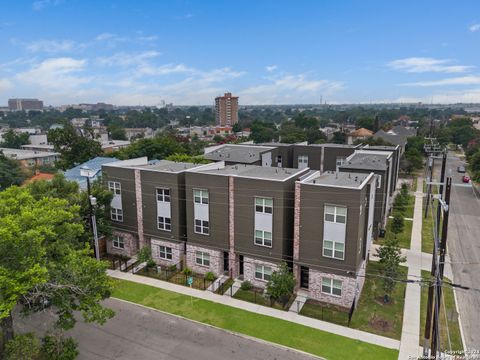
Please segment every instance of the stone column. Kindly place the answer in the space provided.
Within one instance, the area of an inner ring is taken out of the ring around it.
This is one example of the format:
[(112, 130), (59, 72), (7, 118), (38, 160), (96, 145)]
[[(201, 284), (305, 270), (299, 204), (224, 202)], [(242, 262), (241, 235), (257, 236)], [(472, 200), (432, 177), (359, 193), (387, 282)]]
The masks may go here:
[(141, 174), (139, 169), (134, 169), (135, 185), (135, 195), (136, 199), (137, 219), (137, 227), (139, 243), (139, 250), (146, 245), (144, 237), (143, 222), (143, 208), (142, 195), (141, 178)]
[(228, 233), (229, 239), (229, 270), (230, 274), (229, 275), (233, 278), (237, 278), (238, 274), (237, 258), (235, 252), (235, 243), (234, 210), (234, 177), (230, 176), (228, 185), (229, 197), (229, 235)]
[(298, 288), (300, 284), (300, 269), (297, 263), (299, 259), (300, 235), (300, 218), (301, 186), (300, 182), (296, 181), (295, 184), (294, 212), (294, 224), (293, 247), (293, 271), (295, 276), (296, 282), (296, 287)]

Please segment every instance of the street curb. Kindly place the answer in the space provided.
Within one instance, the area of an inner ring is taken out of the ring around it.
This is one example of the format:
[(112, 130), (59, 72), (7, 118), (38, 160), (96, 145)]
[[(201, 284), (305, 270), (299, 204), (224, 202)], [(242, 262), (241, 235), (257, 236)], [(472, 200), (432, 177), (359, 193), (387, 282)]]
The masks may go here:
[(318, 359), (322, 360), (326, 360), (326, 359), (314, 354), (309, 353), (298, 349), (293, 348), (280, 344), (272, 342), (251, 336), (222, 328), (195, 320), (187, 318), (183, 316), (171, 313), (147, 306), (126, 300), (114, 297), (110, 297), (113, 299), (150, 310), (151, 310), (167, 315), (198, 324), (199, 325), (205, 326), (225, 332), (238, 337), (272, 346), (289, 351), (298, 353)]

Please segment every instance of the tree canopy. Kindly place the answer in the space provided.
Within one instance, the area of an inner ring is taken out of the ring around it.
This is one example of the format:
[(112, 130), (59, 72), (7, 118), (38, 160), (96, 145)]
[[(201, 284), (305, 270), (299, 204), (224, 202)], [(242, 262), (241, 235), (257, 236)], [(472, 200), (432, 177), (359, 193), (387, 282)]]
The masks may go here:
[(30, 144), (29, 143), (29, 134), (27, 133), (16, 133), (13, 129), (9, 129), (8, 131), (3, 134), (3, 142), (0, 143), (0, 147), (20, 149), (22, 145)]
[(24, 170), (19, 165), (18, 161), (7, 158), (0, 150), (0, 191), (1, 191), (13, 185), (21, 185), (26, 178), (26, 174)]

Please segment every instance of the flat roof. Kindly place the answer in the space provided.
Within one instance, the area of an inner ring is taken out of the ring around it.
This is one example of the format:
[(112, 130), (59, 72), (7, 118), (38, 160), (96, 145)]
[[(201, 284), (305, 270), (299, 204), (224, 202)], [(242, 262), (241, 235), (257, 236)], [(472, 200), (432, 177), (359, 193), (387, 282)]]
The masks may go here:
[(370, 146), (362, 147), (362, 150), (379, 150), (394, 151), (399, 145), (394, 146), (390, 146), (384, 145), (385, 146), (377, 145), (373, 146), (369, 145)]
[(21, 149), (4, 148), (0, 148), (0, 150), (6, 157), (18, 160), (22, 160), (36, 158), (50, 157), (54, 156), (58, 156), (61, 154), (53, 152), (37, 151)]
[(366, 180), (372, 176), (372, 173), (369, 173), (341, 172), (328, 171), (321, 174), (318, 171), (315, 175), (308, 177), (301, 182), (307, 184), (323, 186), (355, 188), (356, 189), (362, 188)]
[(204, 154), (204, 158), (209, 160), (235, 162), (251, 164), (261, 160), (261, 154), (267, 151), (274, 149), (273, 147), (262, 146), (248, 145), (231, 145), (227, 144), (219, 148), (208, 153)]
[(177, 173), (196, 167), (201, 166), (198, 164), (183, 162), (177, 162), (165, 160), (161, 160), (154, 163), (150, 163), (146, 165), (135, 166), (133, 167), (137, 168), (154, 171), (164, 172)]
[(220, 162), (218, 167), (211, 166), (203, 170), (201, 169), (195, 170), (195, 172), (205, 174), (229, 176), (236, 176), (240, 177), (260, 179), (280, 181), (284, 181), (296, 175), (299, 176), (308, 169), (281, 168), (277, 167), (266, 167), (242, 164), (222, 166)]
[(388, 154), (382, 155), (378, 154), (358, 153), (356, 152), (349, 157), (344, 164), (339, 167), (342, 169), (356, 169), (377, 170), (384, 171), (387, 169), (387, 165), (386, 160), (392, 154)]
[(324, 143), (320, 144), (310, 144), (306, 146), (324, 147), (328, 147), (343, 148), (356, 148), (360, 146), (358, 145), (339, 144), (333, 143)]

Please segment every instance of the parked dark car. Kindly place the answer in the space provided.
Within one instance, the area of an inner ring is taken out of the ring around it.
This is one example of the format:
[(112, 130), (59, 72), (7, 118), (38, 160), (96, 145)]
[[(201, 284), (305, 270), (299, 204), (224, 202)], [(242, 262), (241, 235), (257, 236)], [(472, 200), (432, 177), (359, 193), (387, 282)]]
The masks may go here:
[(465, 173), (466, 171), (464, 166), (458, 166), (457, 171), (459, 173)]

